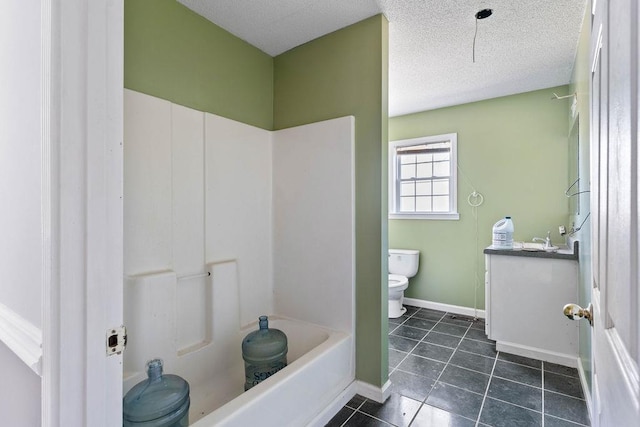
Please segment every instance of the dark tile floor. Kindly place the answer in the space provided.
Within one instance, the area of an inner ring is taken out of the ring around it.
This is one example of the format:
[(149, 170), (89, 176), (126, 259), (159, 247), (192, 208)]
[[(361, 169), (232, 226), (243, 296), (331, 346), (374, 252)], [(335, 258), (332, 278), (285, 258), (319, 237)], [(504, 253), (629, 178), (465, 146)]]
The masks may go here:
[(589, 416), (576, 369), (495, 351), (495, 342), (486, 338), (483, 320), (475, 321), (468, 317), (437, 311), (407, 306), (407, 312), (403, 317), (389, 320), (389, 367), (392, 390), (391, 396), (383, 405), (356, 395), (326, 426), (406, 426), (455, 427), (478, 426), (513, 427), (518, 426), (573, 427), (589, 425)]

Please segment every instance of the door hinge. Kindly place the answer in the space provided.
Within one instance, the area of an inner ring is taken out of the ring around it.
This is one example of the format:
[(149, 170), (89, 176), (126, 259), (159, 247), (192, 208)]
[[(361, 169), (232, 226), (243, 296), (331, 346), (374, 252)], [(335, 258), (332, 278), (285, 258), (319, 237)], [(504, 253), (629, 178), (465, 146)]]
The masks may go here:
[(121, 354), (126, 347), (127, 342), (127, 338), (126, 329), (124, 325), (119, 327), (111, 328), (107, 330), (106, 337), (106, 341), (107, 347), (106, 351), (108, 356), (112, 355)]

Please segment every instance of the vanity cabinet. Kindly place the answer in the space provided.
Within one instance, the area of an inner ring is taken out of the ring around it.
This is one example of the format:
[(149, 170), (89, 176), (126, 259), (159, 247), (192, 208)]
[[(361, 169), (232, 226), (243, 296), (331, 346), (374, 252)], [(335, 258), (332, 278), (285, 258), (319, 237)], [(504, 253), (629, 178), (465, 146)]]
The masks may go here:
[(486, 332), (489, 338), (496, 341), (496, 350), (569, 366), (577, 366), (579, 346), (578, 341), (578, 322), (569, 320), (563, 313), (563, 305), (576, 301), (578, 297), (578, 270), (577, 251), (569, 255), (561, 254), (509, 251), (486, 249), (485, 254), (485, 280)]

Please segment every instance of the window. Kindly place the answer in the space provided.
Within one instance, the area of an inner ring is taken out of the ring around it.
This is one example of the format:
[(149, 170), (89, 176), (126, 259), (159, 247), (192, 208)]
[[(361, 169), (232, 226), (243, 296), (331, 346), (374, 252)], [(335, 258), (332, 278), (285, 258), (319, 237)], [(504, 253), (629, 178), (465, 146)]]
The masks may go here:
[(456, 165), (457, 133), (448, 134), (389, 142), (389, 218), (394, 219), (460, 219), (457, 210), (457, 172)]

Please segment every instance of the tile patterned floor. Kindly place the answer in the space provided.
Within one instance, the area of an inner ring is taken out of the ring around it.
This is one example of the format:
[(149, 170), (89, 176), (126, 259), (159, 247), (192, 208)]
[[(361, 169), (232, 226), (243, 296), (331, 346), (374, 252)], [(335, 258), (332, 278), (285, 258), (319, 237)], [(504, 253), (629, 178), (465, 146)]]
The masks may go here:
[(589, 416), (576, 369), (495, 351), (495, 343), (485, 337), (483, 320), (476, 321), (468, 317), (432, 310), (407, 306), (407, 312), (403, 317), (389, 320), (389, 367), (392, 390), (390, 397), (383, 405), (356, 395), (326, 426), (389, 426), (470, 427), (479, 426), (510, 427), (522, 426), (565, 427), (589, 426)]

